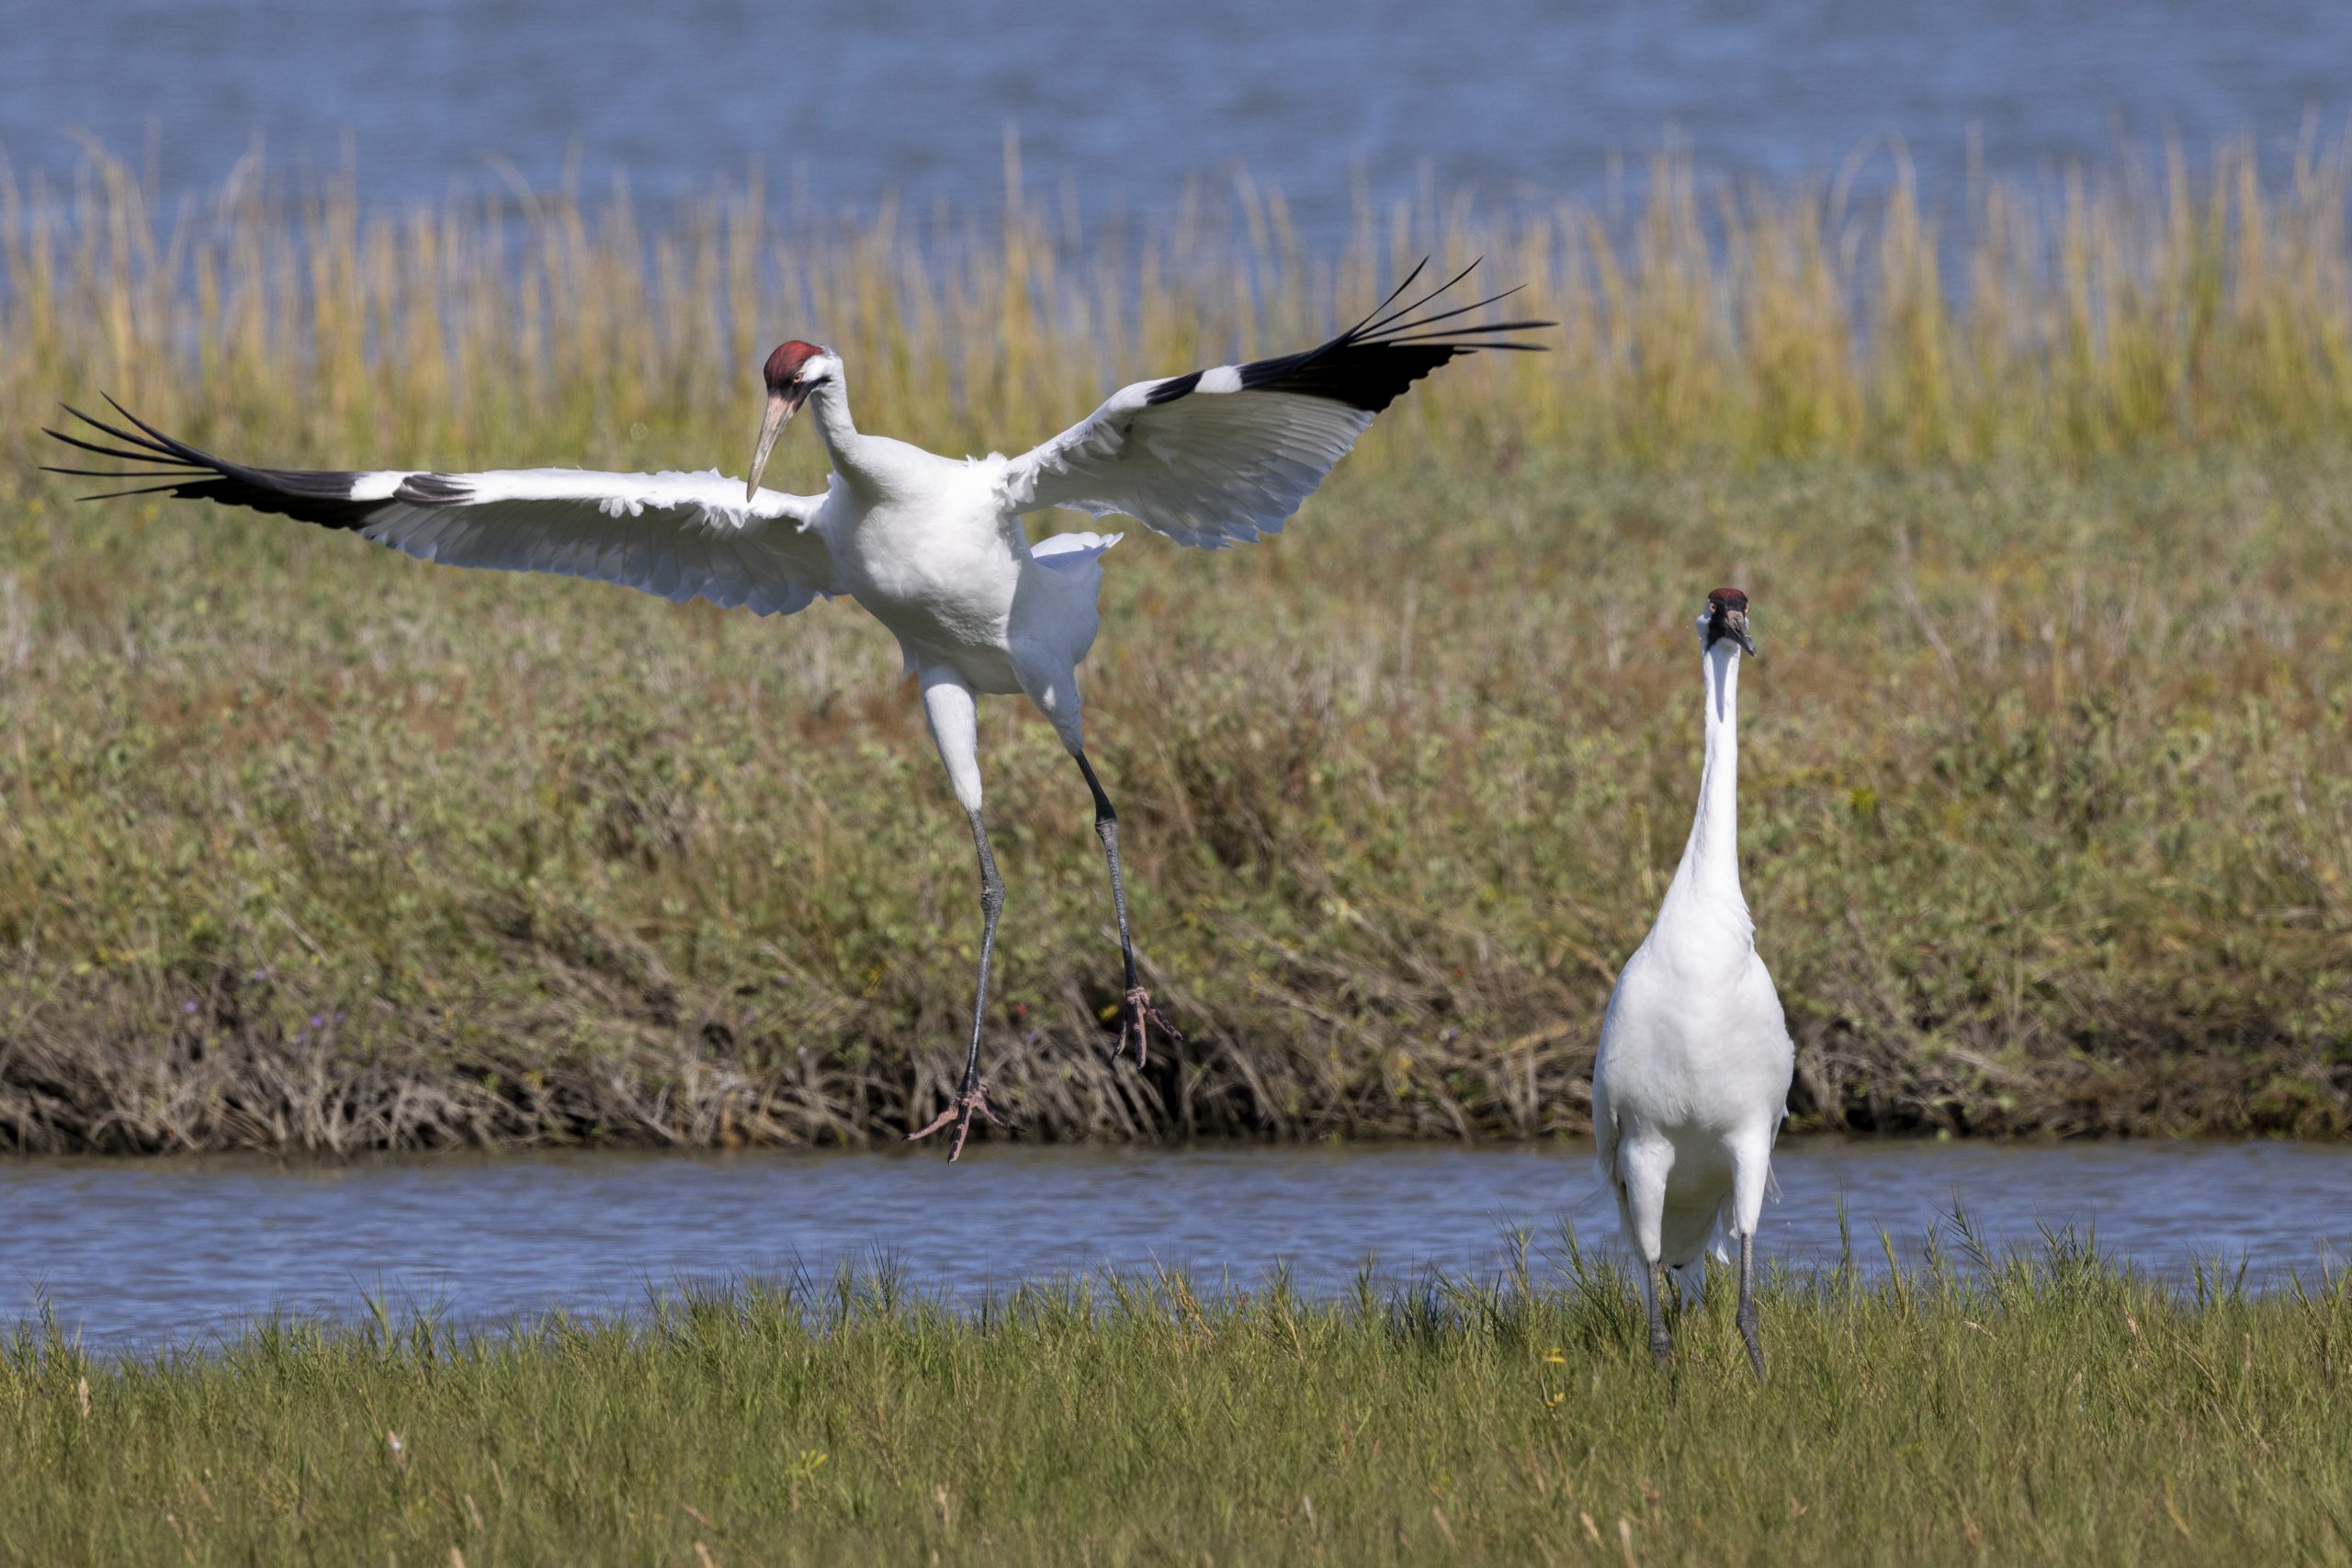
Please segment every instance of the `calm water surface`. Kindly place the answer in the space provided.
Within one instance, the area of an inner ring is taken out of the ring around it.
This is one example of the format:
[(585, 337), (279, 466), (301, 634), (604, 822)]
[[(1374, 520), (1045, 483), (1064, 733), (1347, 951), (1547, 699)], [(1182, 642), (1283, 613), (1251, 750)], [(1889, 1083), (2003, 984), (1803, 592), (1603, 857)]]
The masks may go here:
[(2120, 141), (2147, 149), (2176, 130), (2192, 151), (2222, 135), (2255, 134), (2280, 162), (2307, 113), (2339, 132), (2352, 101), (2352, 6), (2335, 0), (1645, 0), (1636, 3), (1145, 0), (1077, 9), (1048, 0), (870, 0), (824, 6), (759, 0), (10, 0), (0, 39), (0, 141), (17, 172), (71, 173), (76, 128), (151, 165), (164, 197), (213, 193), (258, 136), (278, 168), (338, 169), (348, 136), (365, 192), (382, 202), (436, 197), (504, 158), (541, 187), (558, 181), (573, 152), (593, 190), (618, 168), (655, 204), (762, 162), (780, 194), (798, 190), (817, 210), (869, 209), (885, 191), (987, 207), (1002, 188), (1002, 131), (1017, 125), (1041, 195), (1066, 180), (1092, 208), (1165, 214), (1191, 175), (1220, 176), (1238, 160), (1286, 192), (1309, 231), (1343, 226), (1357, 171), (1375, 199), (1411, 193), (1425, 165), (1434, 186), (1507, 199), (1605, 198), (1612, 153), (1641, 162), (1671, 128), (1710, 170), (1736, 175), (1829, 175), (1855, 150), (1903, 135), (1928, 186), (1957, 199), (1974, 133), (1987, 169), (2031, 175), (2074, 160), (2109, 163)]
[[(0, 1321), (48, 1302), (94, 1346), (123, 1348), (209, 1338), (268, 1309), (351, 1318), (368, 1291), (467, 1323), (493, 1323), (554, 1307), (602, 1312), (641, 1306), (649, 1287), (747, 1275), (776, 1277), (888, 1259), (919, 1288), (967, 1299), (1026, 1280), (1163, 1263), (1252, 1287), (1281, 1264), (1309, 1292), (1344, 1289), (1368, 1258), (1393, 1281), (1427, 1269), (1491, 1276), (1502, 1264), (1510, 1227), (1534, 1230), (1538, 1262), (1555, 1255), (1563, 1221), (1614, 1246), (1614, 1214), (1591, 1178), (1589, 1148), (1082, 1150), (993, 1145), (951, 1171), (941, 1160), (888, 1154), (588, 1155), (426, 1157), (328, 1166), (230, 1158), (156, 1161), (37, 1160), (0, 1163)], [(1788, 1145), (1777, 1161), (1782, 1198), (1768, 1207), (1760, 1240), (1770, 1258), (1796, 1264), (1835, 1261), (1841, 1197), (1867, 1267), (1882, 1268), (1875, 1234), (1887, 1226), (1907, 1253), (1957, 1200), (1994, 1242), (2033, 1243), (2041, 1225), (2095, 1230), (2101, 1247), (2176, 1280), (2199, 1258), (2245, 1263), (2254, 1279), (2272, 1281), (2352, 1257), (2352, 1149), (2278, 1144), (1992, 1146), (1813, 1142)]]

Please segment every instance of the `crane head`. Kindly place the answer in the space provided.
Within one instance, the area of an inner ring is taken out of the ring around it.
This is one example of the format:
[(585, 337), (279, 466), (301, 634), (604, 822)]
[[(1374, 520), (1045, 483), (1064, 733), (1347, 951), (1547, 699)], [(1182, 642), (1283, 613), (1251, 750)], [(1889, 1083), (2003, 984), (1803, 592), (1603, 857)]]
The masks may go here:
[(775, 348), (763, 366), (763, 376), (768, 396), (766, 411), (756, 444), (746, 488), (747, 502), (754, 497), (766, 463), (782, 429), (818, 387), (839, 376), (840, 360), (828, 347), (798, 340), (790, 340)]
[(1718, 640), (1729, 638), (1750, 657), (1758, 657), (1758, 651), (1747, 628), (1747, 595), (1737, 588), (1717, 588), (1709, 594), (1706, 606), (1698, 622), (1703, 649), (1711, 649)]

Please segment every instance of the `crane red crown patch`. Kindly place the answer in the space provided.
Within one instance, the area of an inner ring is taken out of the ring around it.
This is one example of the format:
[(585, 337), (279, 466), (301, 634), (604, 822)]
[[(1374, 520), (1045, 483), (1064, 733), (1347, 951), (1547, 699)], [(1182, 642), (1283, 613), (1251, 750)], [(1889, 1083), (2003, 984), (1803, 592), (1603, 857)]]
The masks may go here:
[(777, 346), (768, 358), (764, 367), (765, 381), (772, 387), (783, 386), (792, 381), (807, 361), (823, 352), (820, 345), (798, 340), (790, 340)]
[(1744, 592), (1735, 588), (1719, 588), (1710, 592), (1709, 603), (1729, 610), (1744, 612), (1747, 609), (1747, 597)]

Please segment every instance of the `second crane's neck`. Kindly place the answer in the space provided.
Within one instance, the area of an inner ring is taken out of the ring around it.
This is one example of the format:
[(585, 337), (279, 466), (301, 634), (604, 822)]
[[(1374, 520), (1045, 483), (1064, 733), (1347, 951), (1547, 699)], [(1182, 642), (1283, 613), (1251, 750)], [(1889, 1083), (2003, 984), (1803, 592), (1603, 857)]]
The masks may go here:
[(1736, 646), (1727, 637), (1719, 639), (1702, 655), (1705, 694), (1705, 754), (1698, 804), (1689, 840), (1668, 897), (1668, 907), (1683, 903), (1690, 912), (1727, 917), (1743, 931), (1750, 928), (1740, 884), (1737, 835), (1737, 676), (1742, 660)]

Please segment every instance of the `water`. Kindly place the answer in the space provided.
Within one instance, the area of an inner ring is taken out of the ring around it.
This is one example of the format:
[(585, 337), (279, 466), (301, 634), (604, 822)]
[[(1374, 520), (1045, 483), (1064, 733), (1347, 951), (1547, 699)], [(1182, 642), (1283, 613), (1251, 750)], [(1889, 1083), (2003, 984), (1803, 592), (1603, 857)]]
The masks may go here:
[[(649, 1288), (749, 1275), (775, 1278), (893, 1261), (918, 1289), (966, 1300), (1027, 1280), (1164, 1263), (1250, 1289), (1281, 1265), (1310, 1293), (1346, 1290), (1368, 1258), (1392, 1283), (1430, 1269), (1490, 1278), (1503, 1266), (1510, 1227), (1532, 1229), (1538, 1263), (1554, 1255), (1564, 1219), (1589, 1241), (1614, 1242), (1614, 1218), (1581, 1149), (1378, 1146), (1352, 1149), (1081, 1150), (993, 1145), (952, 1170), (938, 1159), (887, 1154), (458, 1156), (320, 1165), (238, 1158), (147, 1161), (24, 1160), (0, 1166), (0, 1320), (25, 1314), (43, 1297), (96, 1348), (206, 1342), (271, 1309), (347, 1319), (364, 1313), (364, 1292), (466, 1324), (499, 1324), (556, 1307), (599, 1314), (641, 1307)], [(1886, 1226), (1907, 1255), (1956, 1199), (1993, 1243), (2036, 1244), (2041, 1225), (2095, 1230), (2101, 1248), (2163, 1278), (2182, 1279), (2199, 1259), (2243, 1262), (2258, 1284), (2352, 1255), (2352, 1148), (2266, 1144), (2005, 1145), (1810, 1142), (1784, 1147), (1759, 1238), (1767, 1257), (1794, 1265), (1835, 1263), (1841, 1196), (1866, 1269), (1883, 1269), (1876, 1232)]]
[[(165, 200), (215, 192), (258, 136), (277, 168), (334, 172), (351, 147), (365, 195), (381, 203), (438, 198), (456, 184), (493, 185), (493, 157), (546, 187), (574, 156), (592, 191), (619, 168), (654, 207), (762, 162), (780, 195), (797, 189), (815, 211), (870, 210), (885, 191), (985, 209), (1003, 189), (1002, 132), (1017, 125), (1035, 191), (1051, 201), (1066, 181), (1090, 217), (1168, 214), (1190, 176), (1223, 177), (1237, 161), (1287, 193), (1308, 232), (1328, 237), (1346, 224), (1357, 174), (1376, 199), (1412, 193), (1425, 168), (1434, 189), (1501, 200), (1607, 199), (1612, 153), (1640, 163), (1673, 127), (1707, 169), (1734, 175), (1833, 175), (1848, 156), (1901, 134), (1932, 194), (1959, 200), (1974, 134), (1986, 170), (2034, 176), (2074, 160), (2110, 164), (2120, 142), (2148, 150), (2173, 130), (2193, 152), (2219, 136), (2253, 133), (2279, 163), (2309, 113), (2333, 136), (2352, 108), (2352, 8), (2335, 0), (1690, 0), (1572, 6), (1544, 0), (1363, 5), (1351, 0), (1144, 0), (1080, 10), (1045, 0), (879, 0), (797, 7), (767, 0), (12, 0), (0, 51), (0, 141), (18, 172), (71, 173), (79, 129), (151, 167)], [(1865, 189), (1892, 167), (1882, 152), (1861, 175)]]

